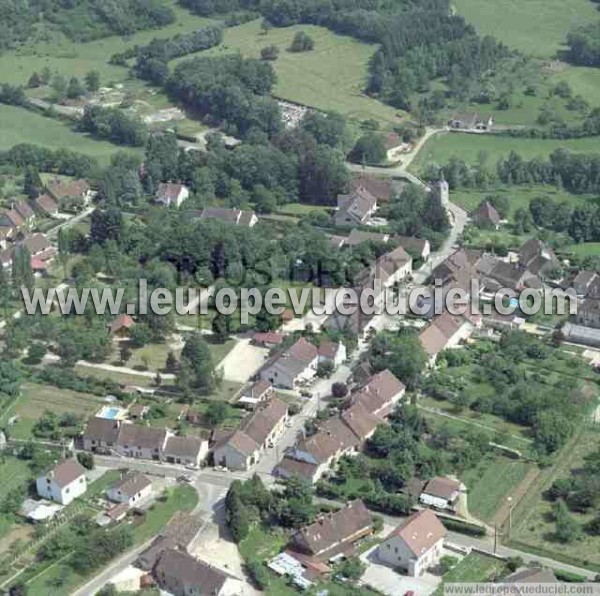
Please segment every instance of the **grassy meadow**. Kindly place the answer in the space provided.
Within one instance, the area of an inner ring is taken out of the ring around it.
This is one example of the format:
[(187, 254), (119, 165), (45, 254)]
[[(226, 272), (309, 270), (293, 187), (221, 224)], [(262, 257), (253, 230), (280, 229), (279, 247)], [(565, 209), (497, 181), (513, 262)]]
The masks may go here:
[(146, 44), (154, 38), (168, 38), (180, 33), (190, 32), (210, 23), (209, 19), (199, 17), (180, 7), (175, 0), (169, 0), (168, 4), (173, 8), (177, 17), (177, 21), (165, 28), (142, 31), (127, 37), (113, 36), (86, 43), (74, 43), (59, 33), (42, 30), (35, 43), (29, 43), (20, 49), (0, 55), (0, 81), (4, 82), (25, 84), (34, 70), (40, 72), (46, 65), (51, 71), (67, 75), (83, 76), (92, 69), (99, 71), (103, 83), (125, 81), (129, 75), (127, 68), (108, 64), (111, 55), (133, 46)]
[(507, 156), (511, 151), (515, 151), (525, 159), (532, 159), (536, 157), (546, 159), (555, 149), (562, 148), (578, 152), (596, 152), (600, 144), (600, 140), (596, 137), (563, 140), (518, 138), (496, 135), (484, 135), (457, 133), (444, 133), (434, 136), (429, 140), (411, 165), (411, 169), (416, 172), (420, 171), (429, 163), (445, 164), (454, 156), (468, 163), (476, 163), (481, 155), (485, 155), (490, 166), (494, 166), (498, 160)]
[[(368, 72), (368, 63), (377, 46), (361, 43), (349, 37), (337, 35), (321, 27), (305, 25), (271, 29), (265, 36), (260, 29), (259, 20), (225, 30), (224, 44), (204, 53), (212, 55), (220, 55), (239, 51), (246, 57), (259, 57), (261, 48), (270, 45), (276, 45), (280, 51), (278, 59), (272, 63), (279, 77), (274, 93), (280, 98), (326, 110), (331, 109), (357, 119), (373, 118), (381, 121), (398, 122), (398, 111), (362, 94)], [(313, 51), (301, 53), (291, 53), (287, 50), (297, 30), (303, 30), (315, 40), (315, 47)]]
[(492, 35), (510, 47), (530, 55), (545, 58), (553, 58), (562, 47), (570, 30), (598, 18), (598, 13), (593, 3), (588, 0), (496, 0), (492, 1), (472, 0), (453, 0), (453, 5), (458, 13), (475, 26), (479, 33), (485, 35)]

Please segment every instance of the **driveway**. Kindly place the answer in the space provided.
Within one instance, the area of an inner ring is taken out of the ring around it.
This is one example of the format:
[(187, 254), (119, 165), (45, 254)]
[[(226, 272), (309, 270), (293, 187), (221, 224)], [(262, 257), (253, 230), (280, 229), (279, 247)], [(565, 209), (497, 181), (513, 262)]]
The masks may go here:
[(360, 558), (367, 566), (366, 570), (361, 579), (361, 583), (371, 586), (382, 593), (391, 596), (399, 596), (411, 590), (417, 596), (428, 596), (433, 593), (441, 582), (441, 577), (427, 573), (420, 577), (416, 578), (402, 575), (391, 568), (379, 562), (376, 554), (377, 546), (365, 552)]
[(221, 362), (218, 367), (223, 370), (224, 379), (230, 381), (242, 383), (246, 383), (257, 371), (264, 363), (269, 353), (268, 349), (255, 346), (250, 343), (251, 339), (244, 339), (239, 341)]

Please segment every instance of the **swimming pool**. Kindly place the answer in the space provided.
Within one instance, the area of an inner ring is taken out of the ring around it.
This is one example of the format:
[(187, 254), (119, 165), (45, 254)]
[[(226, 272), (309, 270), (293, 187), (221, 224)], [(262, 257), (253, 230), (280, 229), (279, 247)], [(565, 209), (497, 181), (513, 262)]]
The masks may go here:
[(120, 408), (106, 408), (102, 413), (102, 417), (106, 419), (115, 419), (119, 416), (120, 412)]

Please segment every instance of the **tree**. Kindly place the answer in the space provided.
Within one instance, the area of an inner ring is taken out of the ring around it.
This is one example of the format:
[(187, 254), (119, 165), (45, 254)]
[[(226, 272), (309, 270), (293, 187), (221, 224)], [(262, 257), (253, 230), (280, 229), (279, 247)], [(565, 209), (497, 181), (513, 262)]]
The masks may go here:
[(100, 87), (100, 76), (98, 72), (93, 70), (87, 73), (85, 77), (85, 82), (87, 90), (92, 93), (98, 91)]
[(28, 84), (28, 88), (37, 88), (42, 86), (43, 82), (40, 76), (37, 72), (34, 72), (29, 79)]
[(177, 370), (178, 362), (173, 351), (169, 351), (166, 358), (165, 367), (165, 371), (170, 374), (174, 374)]
[(279, 55), (279, 50), (277, 46), (273, 45), (269, 45), (261, 49), (261, 60), (273, 61), (277, 59)]
[(122, 364), (126, 364), (130, 359), (132, 356), (133, 352), (130, 346), (127, 342), (126, 342), (121, 343), (121, 344), (119, 352), (120, 352), (120, 361)]
[(349, 155), (349, 159), (353, 162), (358, 164), (377, 165), (385, 161), (387, 154), (383, 138), (380, 134), (374, 133), (367, 133), (359, 138)]
[(45, 356), (47, 351), (47, 347), (42, 343), (38, 342), (33, 342), (30, 346), (28, 350), (28, 362), (32, 364), (39, 364)]
[(580, 527), (578, 523), (570, 513), (564, 501), (558, 500), (554, 506), (555, 530), (555, 535), (557, 540), (564, 543), (568, 543), (572, 542), (580, 536)]
[(226, 420), (227, 416), (227, 406), (224, 402), (220, 401), (214, 401), (209, 404), (205, 414), (205, 418), (208, 423), (211, 427), (215, 427), (219, 425)]
[(313, 50), (315, 45), (313, 39), (307, 34), (301, 30), (296, 33), (290, 46), (289, 49), (290, 52), (302, 52), (309, 51)]
[(69, 99), (76, 99), (80, 97), (85, 94), (85, 89), (82, 84), (77, 77), (73, 76), (70, 80), (67, 87), (66, 94)]
[(225, 343), (229, 337), (230, 327), (230, 316), (222, 314), (218, 312), (213, 319), (212, 324), (212, 329), (213, 335), (217, 343)]
[(332, 384), (332, 397), (339, 399), (344, 398), (348, 392), (348, 388), (346, 384), (341, 382), (336, 382)]
[(340, 575), (352, 581), (358, 581), (362, 576), (364, 572), (366, 567), (358, 557), (354, 556), (346, 558), (338, 567), (337, 570)]
[(52, 78), (51, 85), (54, 93), (54, 97), (56, 101), (61, 101), (65, 96), (67, 89), (67, 83), (65, 79), (62, 75), (57, 74)]
[(92, 453), (82, 452), (77, 453), (77, 461), (84, 467), (89, 470), (94, 470), (95, 464), (94, 457)]
[(28, 166), (25, 170), (23, 181), (23, 192), (31, 199), (35, 199), (41, 194), (43, 187), (43, 183), (39, 174), (39, 171), (34, 166)]
[(311, 484), (296, 475), (284, 480), (284, 488), (279, 505), (278, 504), (280, 523), (285, 527), (297, 528), (312, 522), (316, 514), (316, 510), (313, 504), (313, 490)]
[(325, 378), (329, 378), (334, 370), (334, 366), (333, 361), (327, 360), (325, 361), (319, 362), (316, 373), (318, 377)]
[(205, 393), (210, 393), (220, 381), (219, 377), (216, 373), (209, 346), (200, 333), (194, 333), (187, 340), (181, 354), (179, 378), (183, 369), (187, 369), (190, 374), (189, 380), (192, 388)]

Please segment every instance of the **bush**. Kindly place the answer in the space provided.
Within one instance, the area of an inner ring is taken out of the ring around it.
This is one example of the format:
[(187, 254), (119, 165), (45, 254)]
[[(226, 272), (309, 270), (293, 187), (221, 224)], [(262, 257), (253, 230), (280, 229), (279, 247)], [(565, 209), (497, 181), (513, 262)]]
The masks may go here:
[(480, 526), (457, 520), (444, 518), (439, 518), (442, 523), (448, 530), (457, 532), (476, 537), (486, 536), (485, 535), (486, 532), (484, 527)]
[(453, 556), (446, 555), (441, 558), (440, 562), (440, 566), (444, 574), (451, 570), (458, 562), (458, 558)]
[(84, 467), (89, 470), (93, 470), (95, 466), (95, 463), (93, 454), (84, 452), (77, 453), (77, 459), (80, 464)]
[(301, 52), (310, 51), (314, 49), (314, 40), (303, 31), (298, 31), (295, 36), (289, 49), (290, 52)]
[(581, 575), (558, 569), (552, 569), (558, 581), (566, 582), (571, 583), (575, 583), (586, 582), (587, 578)]
[(269, 584), (270, 576), (268, 571), (264, 565), (258, 560), (254, 560), (247, 563), (247, 568), (250, 575), (253, 580), (257, 586), (262, 590), (266, 589)]
[(512, 572), (514, 572), (524, 564), (524, 562), (522, 558), (517, 556), (518, 557), (509, 557), (507, 560), (507, 565), (508, 569)]
[(270, 45), (261, 49), (261, 59), (264, 60), (273, 61), (277, 59), (279, 54), (279, 49), (274, 45)]

